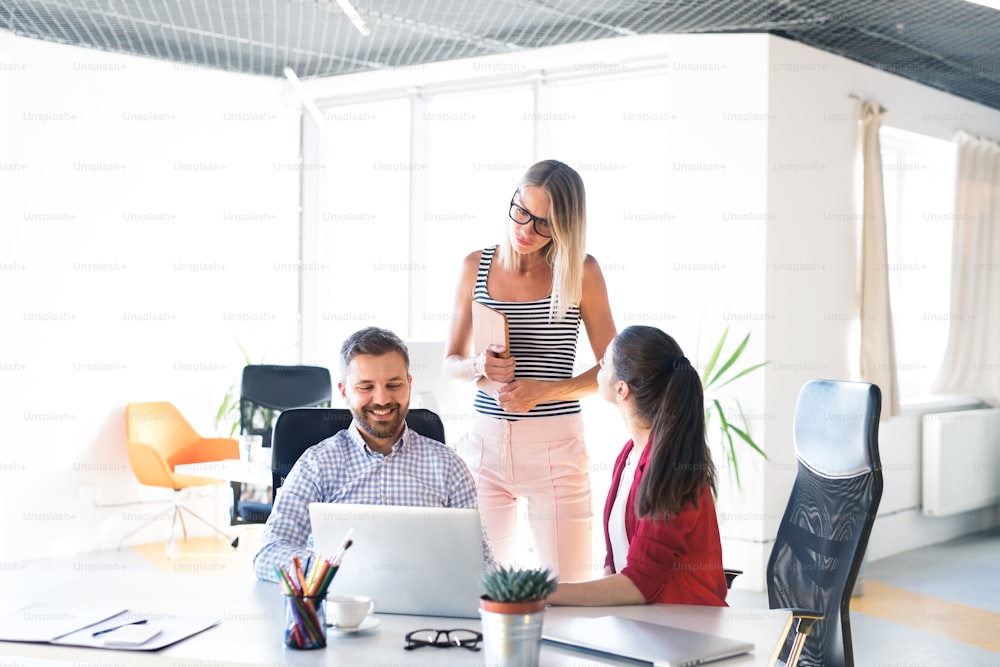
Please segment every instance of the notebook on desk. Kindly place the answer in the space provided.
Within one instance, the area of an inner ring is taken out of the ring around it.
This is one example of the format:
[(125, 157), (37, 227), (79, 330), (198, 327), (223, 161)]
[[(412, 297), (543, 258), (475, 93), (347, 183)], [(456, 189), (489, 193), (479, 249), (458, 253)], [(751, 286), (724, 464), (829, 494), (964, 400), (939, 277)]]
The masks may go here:
[(329, 594), (344, 593), (366, 595), (375, 598), (377, 612), (467, 618), (477, 618), (483, 568), (483, 534), (478, 510), (470, 509), (327, 503), (311, 503), (309, 507), (315, 550), (320, 556), (333, 556), (350, 529), (352, 545), (343, 557), (342, 564), (329, 588)]
[(543, 639), (575, 648), (642, 661), (658, 667), (681, 667), (705, 664), (749, 652), (755, 647), (752, 643), (616, 616), (599, 616), (601, 617), (546, 620), (543, 625)]
[[(154, 651), (176, 643), (219, 624), (223, 619), (216, 617), (193, 617), (168, 614), (159, 611), (147, 612), (131, 610), (120, 607), (95, 607), (37, 603), (0, 616), (0, 641), (30, 642), (72, 646), (139, 651)], [(130, 630), (144, 630), (142, 637), (126, 637)]]

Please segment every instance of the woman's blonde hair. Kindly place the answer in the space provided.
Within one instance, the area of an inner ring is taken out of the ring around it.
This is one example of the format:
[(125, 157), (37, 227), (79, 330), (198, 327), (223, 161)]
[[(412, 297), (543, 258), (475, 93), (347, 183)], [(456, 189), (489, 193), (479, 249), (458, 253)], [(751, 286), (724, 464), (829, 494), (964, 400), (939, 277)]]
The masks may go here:
[[(527, 184), (541, 189), (550, 197), (550, 206), (547, 218), (550, 224), (552, 240), (543, 250), (543, 255), (553, 270), (552, 299), (550, 319), (562, 319), (573, 305), (579, 305), (582, 295), (586, 234), (586, 198), (584, 185), (581, 177), (574, 169), (564, 163), (554, 160), (545, 160), (532, 165), (522, 177), (518, 185), (518, 191)], [(519, 256), (513, 250), (510, 235), (505, 234), (500, 249), (500, 262), (508, 270), (518, 270)]]

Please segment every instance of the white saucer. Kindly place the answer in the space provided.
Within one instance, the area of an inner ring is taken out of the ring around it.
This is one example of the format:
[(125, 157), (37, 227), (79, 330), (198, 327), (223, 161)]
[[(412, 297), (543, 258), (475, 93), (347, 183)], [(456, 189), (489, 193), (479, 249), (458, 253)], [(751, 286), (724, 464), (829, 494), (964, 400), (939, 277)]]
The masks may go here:
[(357, 627), (349, 628), (340, 628), (333, 624), (328, 624), (328, 630), (331, 632), (347, 634), (362, 632), (373, 629), (381, 625), (381, 619), (373, 616), (370, 616)]

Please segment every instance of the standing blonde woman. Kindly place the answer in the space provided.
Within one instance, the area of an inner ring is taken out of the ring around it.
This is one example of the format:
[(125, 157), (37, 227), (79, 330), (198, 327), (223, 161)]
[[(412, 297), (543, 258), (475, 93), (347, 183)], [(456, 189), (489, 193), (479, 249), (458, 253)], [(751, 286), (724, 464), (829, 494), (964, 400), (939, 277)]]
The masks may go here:
[[(498, 563), (512, 563), (516, 556), (516, 507), (520, 497), (527, 501), (528, 518), (540, 564), (556, 571), (563, 580), (592, 578), (592, 510), (588, 459), (579, 399), (596, 391), (597, 365), (577, 375), (575, 363), (581, 321), (584, 325), (595, 360), (600, 359), (616, 332), (600, 265), (585, 250), (586, 226), (585, 188), (579, 174), (563, 162), (548, 159), (530, 167), (519, 182), (508, 206), (508, 217), (501, 244), (470, 253), (464, 261), (457, 292), (444, 372), (452, 380), (475, 381), (478, 389), (474, 402), (476, 420), (456, 448), (476, 477), (480, 511)], [(476, 355), (472, 348), (472, 301), (479, 301), (508, 315), (510, 356), (502, 357), (503, 348), (495, 346)]]

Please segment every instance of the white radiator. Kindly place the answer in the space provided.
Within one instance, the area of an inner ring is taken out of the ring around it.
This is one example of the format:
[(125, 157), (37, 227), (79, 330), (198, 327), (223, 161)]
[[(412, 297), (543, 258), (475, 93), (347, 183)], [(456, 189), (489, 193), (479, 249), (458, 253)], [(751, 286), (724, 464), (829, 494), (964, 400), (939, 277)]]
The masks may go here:
[(1000, 408), (926, 414), (923, 418), (922, 474), (923, 514), (930, 516), (944, 516), (1000, 503)]

